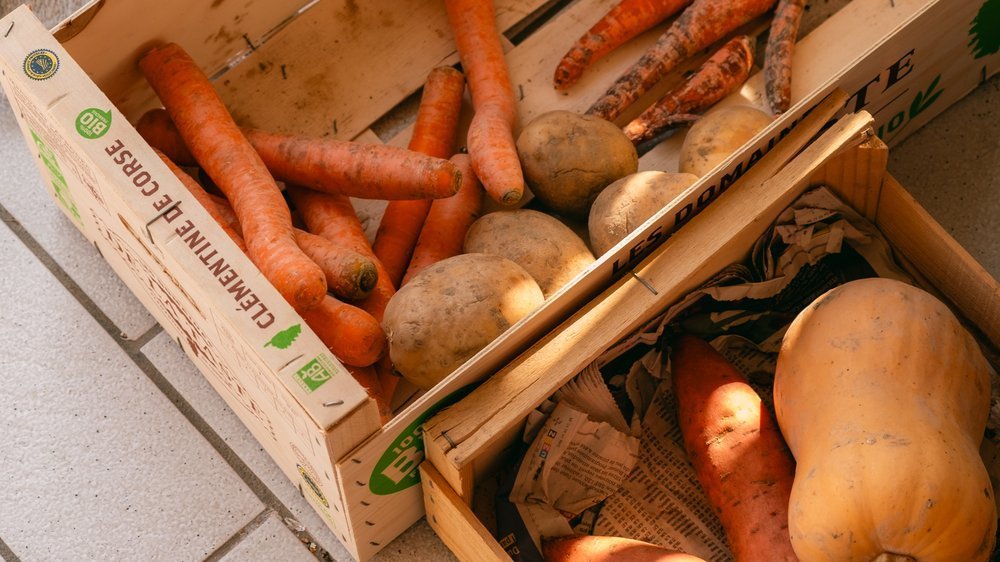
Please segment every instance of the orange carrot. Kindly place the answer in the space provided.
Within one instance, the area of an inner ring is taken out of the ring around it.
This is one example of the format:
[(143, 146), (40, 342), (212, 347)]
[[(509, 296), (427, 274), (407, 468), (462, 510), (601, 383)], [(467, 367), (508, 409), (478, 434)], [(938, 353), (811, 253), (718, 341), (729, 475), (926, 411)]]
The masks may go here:
[(391, 419), (391, 407), (386, 398), (387, 394), (381, 384), (375, 368), (372, 366), (367, 366), (361, 367), (345, 365), (355, 380), (365, 388), (368, 393), (375, 401), (383, 424)]
[(176, 43), (150, 49), (139, 61), (140, 68), (166, 108), (186, 144), (198, 162), (214, 180), (232, 204), (242, 226), (249, 256), (275, 288), (296, 308), (302, 310), (318, 306), (326, 295), (326, 283), (321, 269), (300, 251), (295, 242), (288, 208), (274, 180), (255, 151), (242, 134), (208, 80), (194, 61)]
[[(411, 150), (439, 158), (445, 158), (453, 153), (456, 139), (463, 92), (465, 84), (463, 74), (451, 67), (438, 67), (431, 71), (426, 82), (409, 146)], [(394, 285), (398, 286), (403, 276), (431, 203), (429, 199), (390, 201), (386, 207), (373, 244), (372, 249), (389, 274)]]
[(140, 117), (135, 126), (136, 130), (147, 142), (150, 146), (166, 155), (169, 159), (178, 165), (192, 167), (198, 165), (166, 110), (161, 108), (157, 108), (148, 111)]
[(700, 113), (742, 85), (748, 78), (753, 64), (754, 50), (754, 42), (744, 34), (730, 40), (699, 68), (695, 73), (628, 124), (624, 129), (625, 135), (637, 145), (651, 139), (676, 124), (691, 121), (695, 119), (691, 114)]
[(357, 301), (366, 298), (376, 286), (378, 277), (377, 269), (372, 260), (358, 252), (338, 245), (324, 238), (295, 228), (295, 239), (301, 250), (322, 268), (326, 277), (328, 289), (337, 297), (351, 301)]
[(403, 285), (425, 268), (439, 261), (462, 253), (465, 235), (471, 225), (478, 217), (481, 210), (482, 196), (482, 189), (471, 168), (469, 157), (463, 154), (452, 156), (452, 160), (462, 170), (463, 182), (458, 194), (450, 198), (434, 201), (419, 237), (403, 281)]
[(577, 82), (586, 68), (618, 47), (651, 28), (690, 4), (692, 0), (621, 0), (583, 35), (576, 42), (561, 60), (557, 66), (554, 77), (554, 84), (557, 89), (565, 89)]
[(614, 83), (605, 94), (588, 109), (587, 113), (613, 122), (629, 106), (664, 76), (684, 61), (729, 33), (741, 25), (767, 12), (774, 4), (775, 0), (695, 0), (664, 33), (653, 46)]
[(772, 112), (776, 114), (784, 113), (791, 106), (791, 68), (795, 41), (805, 5), (805, 0), (779, 0), (772, 21), (765, 53), (764, 72), (767, 99)]
[(791, 545), (788, 527), (788, 507), (794, 472), (794, 461), (771, 414), (762, 403), (760, 398), (739, 372), (709, 344), (695, 337), (684, 336), (673, 343), (670, 360), (674, 390), (678, 406), (678, 419), (686, 450), (709, 500), (723, 525), (730, 548), (738, 562), (760, 561), (765, 562), (797, 561)]
[(154, 148), (154, 150), (161, 159), (188, 190), (243, 252), (248, 251), (241, 233), (231, 226), (220, 210), (213, 196), (204, 190), (200, 184), (192, 178), (163, 153)]
[(335, 357), (345, 364), (361, 367), (371, 365), (381, 357), (385, 349), (386, 339), (379, 323), (368, 313), (356, 307), (346, 304), (331, 296), (326, 296), (317, 308), (299, 311), (301, 316)]
[[(296, 183), (321, 191), (369, 199), (416, 199), (449, 197), (457, 191), (460, 179), (454, 166), (445, 159), (448, 154), (437, 158), (399, 147), (268, 132), (254, 129), (244, 129), (243, 133), (274, 177), (282, 181)], [(148, 143), (172, 156), (171, 151), (179, 151), (184, 141), (175, 136), (176, 129), (160, 110), (153, 109), (146, 113), (135, 126)]]
[(513, 205), (522, 198), (524, 187), (524, 179), (513, 135), (513, 130), (517, 115), (512, 86), (496, 23), (493, 0), (445, 0), (448, 18), (471, 93), (475, 112), (468, 132), (467, 143), (474, 170), (490, 196), (501, 204)]

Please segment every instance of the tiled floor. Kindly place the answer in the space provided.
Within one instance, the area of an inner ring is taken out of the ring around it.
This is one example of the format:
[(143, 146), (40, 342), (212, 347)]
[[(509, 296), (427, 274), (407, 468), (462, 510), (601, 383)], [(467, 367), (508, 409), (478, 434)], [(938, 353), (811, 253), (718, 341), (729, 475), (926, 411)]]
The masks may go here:
[[(194, 367), (50, 200), (5, 101), (0, 118), (0, 256), (0, 554), (7, 560), (313, 560), (304, 540), (334, 560), (349, 560), (350, 556)], [(893, 151), (889, 168), (936, 217), (995, 276), (1000, 276), (1000, 251), (994, 218), (1000, 213), (1000, 76), (988, 82)], [(378, 560), (446, 560), (452, 557), (422, 521), (384, 549)], [(37, 12), (50, 26), (68, 13), (66, 2), (33, 2)], [(0, 16), (18, 3), (0, 0)]]

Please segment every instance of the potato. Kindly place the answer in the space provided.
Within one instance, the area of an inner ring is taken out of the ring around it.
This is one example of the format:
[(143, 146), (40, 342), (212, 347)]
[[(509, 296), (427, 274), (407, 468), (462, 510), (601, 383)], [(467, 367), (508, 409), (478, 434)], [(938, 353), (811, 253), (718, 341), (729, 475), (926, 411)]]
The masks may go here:
[(390, 357), (396, 370), (410, 382), (423, 389), (430, 389), (518, 321), (543, 303), (542, 293), (534, 279), (518, 265), (502, 257), (485, 254), (463, 254), (439, 262), (427, 268), (413, 278), (392, 297), (385, 310), (382, 325), (388, 340)]
[(524, 127), (516, 143), (526, 182), (536, 197), (547, 206), (558, 213), (580, 218), (585, 218), (594, 199), (601, 190), (614, 180), (638, 171), (638, 157), (634, 146), (619, 128), (612, 123), (596, 117), (558, 110), (539, 115)]
[(598, 256), (602, 255), (699, 179), (696, 175), (685, 173), (671, 173), (655, 171), (646, 171), (627, 176), (614, 182), (602, 191), (591, 208), (588, 223), (591, 246)]
[(774, 120), (769, 114), (751, 106), (729, 106), (710, 112), (695, 122), (688, 132), (683, 142), (680, 155), (679, 171), (693, 174), (699, 177), (703, 176), (732, 154), (747, 141), (770, 124)]
[(522, 209), (491, 213), (479, 218), (468, 230), (464, 246), (464, 253), (485, 253), (504, 257), (518, 264), (534, 278), (546, 299), (596, 260), (584, 241), (558, 219), (538, 211)]

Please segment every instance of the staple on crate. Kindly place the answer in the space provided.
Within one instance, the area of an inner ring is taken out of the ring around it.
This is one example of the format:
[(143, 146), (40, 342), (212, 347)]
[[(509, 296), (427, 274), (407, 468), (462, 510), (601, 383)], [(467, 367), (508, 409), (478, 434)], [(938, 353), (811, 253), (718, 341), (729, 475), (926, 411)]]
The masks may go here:
[(327, 401), (323, 402), (323, 406), (326, 407), (338, 406), (343, 404), (345, 402), (342, 400), (329, 400), (331, 401)]
[(155, 246), (156, 243), (152, 236), (149, 226), (153, 223), (172, 211), (176, 208), (178, 208), (181, 202), (179, 199), (170, 204), (165, 207), (145, 224), (144, 229), (147, 238), (151, 244)]
[(633, 277), (654, 295), (659, 295), (658, 291), (652, 285), (649, 281), (641, 277), (633, 271), (630, 272)]

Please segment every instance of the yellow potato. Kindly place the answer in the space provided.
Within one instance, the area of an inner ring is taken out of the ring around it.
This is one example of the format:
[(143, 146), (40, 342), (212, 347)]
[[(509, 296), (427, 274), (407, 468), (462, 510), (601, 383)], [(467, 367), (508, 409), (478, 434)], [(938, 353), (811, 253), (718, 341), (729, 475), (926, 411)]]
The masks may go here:
[(600, 118), (556, 109), (538, 116), (524, 127), (516, 143), (526, 182), (535, 196), (548, 207), (560, 214), (582, 218), (586, 217), (590, 206), (599, 191), (616, 179), (637, 171), (638, 157), (633, 144), (616, 125)]
[(599, 256), (604, 254), (667, 204), (698, 180), (697, 176), (687, 173), (671, 173), (655, 171), (647, 171), (630, 175), (615, 181), (601, 192), (591, 208), (588, 223), (590, 242), (595, 253)]
[(385, 310), (382, 325), (389, 343), (389, 354), (395, 368), (403, 377), (420, 388), (429, 389), (442, 380), (519, 320), (543, 303), (542, 293), (534, 279), (518, 265), (502, 257), (484, 254), (463, 254), (439, 262), (427, 268), (413, 278), (392, 297)]
[(596, 260), (584, 241), (567, 226), (554, 217), (538, 211), (523, 209), (491, 213), (479, 218), (470, 228), (465, 238), (464, 253), (485, 253), (504, 257), (518, 264), (537, 281), (546, 299)]
[(678, 171), (702, 177), (727, 158), (754, 136), (769, 125), (774, 120), (769, 114), (751, 106), (730, 106), (710, 112), (695, 122), (686, 135), (682, 145)]

